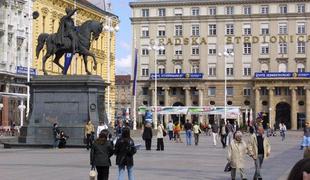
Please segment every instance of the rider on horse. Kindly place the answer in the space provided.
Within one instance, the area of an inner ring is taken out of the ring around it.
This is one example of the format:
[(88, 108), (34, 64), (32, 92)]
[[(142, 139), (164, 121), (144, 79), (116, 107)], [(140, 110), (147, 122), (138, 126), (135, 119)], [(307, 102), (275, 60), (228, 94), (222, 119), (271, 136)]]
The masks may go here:
[(72, 17), (77, 10), (77, 9), (66, 8), (66, 14), (68, 14), (64, 16), (60, 19), (60, 23), (55, 40), (56, 44), (64, 47), (65, 37), (69, 37), (71, 41), (72, 53), (73, 54), (77, 53), (76, 52), (76, 42), (78, 38), (77, 37), (76, 32), (76, 28), (73, 20)]

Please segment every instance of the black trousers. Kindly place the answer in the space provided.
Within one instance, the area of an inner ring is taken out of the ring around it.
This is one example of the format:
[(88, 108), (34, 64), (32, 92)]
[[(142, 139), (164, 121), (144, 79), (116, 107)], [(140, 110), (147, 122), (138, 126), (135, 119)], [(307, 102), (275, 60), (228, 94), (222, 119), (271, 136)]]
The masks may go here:
[(221, 135), (221, 142), (223, 146), (224, 149), (226, 146), (226, 141), (227, 135), (225, 134), (226, 135)]
[(96, 166), (97, 174), (98, 172), (97, 179), (98, 180), (108, 180), (109, 176), (109, 166)]
[(168, 131), (169, 139), (170, 140), (174, 139), (173, 138), (173, 131)]
[(163, 152), (164, 149), (164, 145), (163, 138), (157, 138), (157, 150), (162, 150)]
[(87, 134), (86, 137), (87, 138), (86, 141), (87, 149), (91, 148), (92, 147), (93, 139), (92, 134)]
[(151, 146), (152, 142), (151, 143), (152, 139), (145, 139), (145, 142), (146, 150), (151, 150)]

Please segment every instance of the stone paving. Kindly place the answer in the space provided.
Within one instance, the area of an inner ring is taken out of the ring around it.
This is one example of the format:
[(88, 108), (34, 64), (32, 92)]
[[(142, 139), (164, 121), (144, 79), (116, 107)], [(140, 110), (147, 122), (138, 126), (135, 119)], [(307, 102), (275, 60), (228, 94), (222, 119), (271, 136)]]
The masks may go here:
[[(226, 149), (222, 149), (219, 142), (215, 148), (212, 144), (212, 136), (200, 135), (200, 144), (197, 146), (187, 146), (183, 143), (170, 142), (166, 137), (165, 142), (165, 151), (155, 151), (156, 145), (155, 139), (153, 139), (153, 150), (148, 152), (144, 150), (144, 145), (138, 151), (134, 158), (135, 163), (134, 172), (136, 180), (230, 180), (230, 173), (224, 173), (223, 170), (226, 163)], [(89, 162), (89, 152), (84, 149), (6, 149), (0, 148), (0, 179), (5, 180), (87, 180), (90, 167)], [(264, 180), (285, 180), (292, 167), (302, 156), (303, 152), (298, 150), (302, 132), (289, 132), (286, 140), (282, 142), (280, 137), (271, 137), (272, 149), (271, 158), (264, 161), (262, 173)], [(246, 167), (248, 178), (252, 179), (254, 172), (254, 164), (250, 158), (247, 158)], [(115, 165), (115, 156), (112, 159), (112, 166), (110, 169), (110, 180), (117, 179), (117, 169)], [(135, 138), (136, 144), (143, 143), (142, 138)], [(183, 141), (186, 141), (182, 135)]]

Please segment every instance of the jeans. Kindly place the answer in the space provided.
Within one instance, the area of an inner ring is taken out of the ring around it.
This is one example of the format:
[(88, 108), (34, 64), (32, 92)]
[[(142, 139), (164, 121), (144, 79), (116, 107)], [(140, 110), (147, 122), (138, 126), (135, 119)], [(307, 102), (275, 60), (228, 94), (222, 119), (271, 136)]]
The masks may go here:
[(173, 138), (173, 131), (168, 131), (169, 139), (170, 140), (174, 139)]
[(303, 141), (302, 139), (301, 145), (302, 147), (306, 147), (310, 146), (310, 137), (303, 136)]
[(218, 134), (213, 132), (212, 131), (213, 141), (213, 145), (216, 146)]
[(197, 147), (199, 140), (199, 133), (194, 133), (195, 146), (196, 145)]
[[(125, 173), (125, 166), (118, 166), (119, 173), (118, 176), (118, 180), (124, 180), (125, 178), (124, 179)], [(133, 166), (126, 166), (127, 168), (128, 176), (128, 180), (134, 180), (133, 171)]]
[(57, 148), (59, 144), (59, 139), (55, 137), (54, 136), (54, 140), (53, 147), (56, 148)]
[(231, 177), (232, 179), (236, 179), (236, 173), (238, 169), (240, 171), (241, 179), (247, 179), (246, 176), (245, 169), (243, 168), (232, 168), (231, 171)]
[(254, 179), (255, 180), (259, 178), (262, 178), (261, 173), (261, 167), (263, 162), (264, 156), (263, 154), (258, 154), (257, 158), (258, 159), (254, 160), (255, 166), (255, 171), (253, 180)]
[(225, 134), (223, 135), (221, 135), (221, 142), (223, 146), (224, 149), (226, 146), (226, 141), (227, 135)]
[(233, 140), (233, 132), (229, 132), (226, 138), (226, 146), (229, 146)]
[(109, 178), (109, 166), (96, 166), (97, 174), (98, 172), (97, 179), (98, 180), (108, 180)]
[(186, 130), (186, 139), (187, 145), (191, 145), (191, 143), (192, 131), (190, 130)]
[(285, 137), (285, 131), (280, 131), (280, 134), (282, 138), (282, 141), (284, 141)]

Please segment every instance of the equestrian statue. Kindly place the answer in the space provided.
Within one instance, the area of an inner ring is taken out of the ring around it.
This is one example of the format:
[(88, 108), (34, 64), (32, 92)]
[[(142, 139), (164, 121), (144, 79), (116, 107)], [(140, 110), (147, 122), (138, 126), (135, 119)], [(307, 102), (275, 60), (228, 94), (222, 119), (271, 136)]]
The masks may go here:
[(64, 67), (59, 62), (60, 58), (66, 53), (78, 54), (83, 56), (86, 74), (90, 75), (91, 74), (87, 66), (87, 57), (90, 56), (93, 58), (94, 64), (93, 69), (96, 70), (97, 66), (97, 62), (94, 54), (89, 51), (91, 43), (91, 41), (98, 39), (103, 28), (103, 22), (93, 21), (95, 20), (89, 20), (85, 22), (80, 26), (75, 26), (72, 17), (77, 10), (77, 9), (66, 8), (66, 15), (61, 17), (58, 32), (53, 34), (41, 33), (38, 38), (38, 44), (36, 48), (36, 57), (38, 58), (41, 50), (46, 43), (46, 53), (42, 59), (42, 69), (45, 75), (47, 75), (47, 72), (45, 68), (45, 63), (49, 57), (55, 54), (55, 57), (53, 61), (56, 64), (62, 69), (62, 73), (65, 74)]

